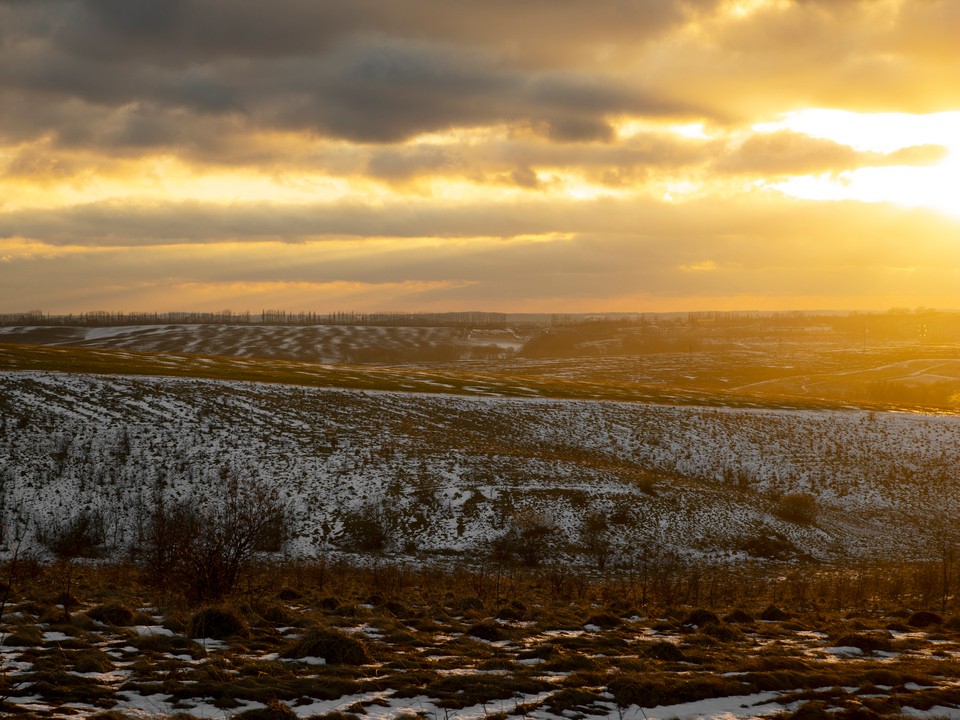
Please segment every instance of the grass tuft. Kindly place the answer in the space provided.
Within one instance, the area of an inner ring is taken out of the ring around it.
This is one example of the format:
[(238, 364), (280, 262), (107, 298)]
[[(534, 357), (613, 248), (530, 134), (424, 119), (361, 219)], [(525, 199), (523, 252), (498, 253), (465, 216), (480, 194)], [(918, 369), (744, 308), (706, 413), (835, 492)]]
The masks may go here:
[(191, 617), (190, 630), (190, 638), (206, 638), (222, 640), (232, 637), (249, 637), (249, 629), (243, 617), (234, 609), (227, 607), (209, 607), (200, 610)]
[(319, 657), (331, 664), (358, 665), (364, 665), (372, 663), (373, 659), (368, 650), (366, 645), (357, 635), (351, 634), (333, 628), (319, 627), (308, 631), (306, 635), (283, 653), (283, 657), (294, 659), (300, 659), (308, 657)]
[(117, 603), (111, 603), (98, 606), (86, 611), (86, 615), (90, 618), (102, 624), (119, 627), (128, 626), (134, 623), (135, 613), (127, 607)]
[(919, 611), (912, 614), (907, 621), (907, 625), (914, 628), (926, 628), (935, 625), (939, 625), (943, 624), (943, 618), (939, 615), (933, 612), (927, 611)]

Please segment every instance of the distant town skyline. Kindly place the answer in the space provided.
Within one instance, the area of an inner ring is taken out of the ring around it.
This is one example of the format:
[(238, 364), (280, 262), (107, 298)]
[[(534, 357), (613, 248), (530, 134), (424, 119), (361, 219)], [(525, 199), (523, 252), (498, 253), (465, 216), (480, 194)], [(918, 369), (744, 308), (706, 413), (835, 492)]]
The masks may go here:
[(346, 311), (578, 313), (738, 310), (873, 310), (960, 307), (960, 0), (639, 0), (476, 2), (440, 0), (84, 0), (0, 1), (0, 313), (118, 311)]

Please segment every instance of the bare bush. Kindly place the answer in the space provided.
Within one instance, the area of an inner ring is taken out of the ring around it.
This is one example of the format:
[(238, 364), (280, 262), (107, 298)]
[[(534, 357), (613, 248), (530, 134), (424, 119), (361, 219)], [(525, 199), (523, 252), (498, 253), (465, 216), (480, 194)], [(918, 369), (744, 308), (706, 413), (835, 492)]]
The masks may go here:
[(541, 513), (530, 509), (514, 511), (509, 520), (505, 532), (491, 542), (491, 556), (499, 564), (516, 562), (529, 567), (539, 566), (550, 550), (551, 540), (557, 531), (555, 523)]
[(593, 559), (598, 570), (603, 571), (612, 550), (609, 529), (609, 523), (606, 514), (599, 511), (590, 511), (584, 519), (581, 531), (581, 542), (584, 553)]
[(810, 493), (791, 493), (780, 498), (774, 511), (777, 516), (786, 521), (806, 525), (815, 523), (817, 514), (816, 500)]
[(233, 593), (239, 581), (261, 553), (279, 551), (288, 537), (290, 522), (288, 510), (277, 492), (248, 479), (241, 479), (228, 470), (221, 474), (226, 486), (223, 502), (190, 503), (184, 501), (168, 505), (159, 493), (133, 554), (150, 582), (156, 585), (180, 591), (193, 603), (217, 601)]
[(344, 531), (341, 547), (347, 551), (379, 554), (390, 549), (392, 540), (391, 525), (391, 518), (385, 506), (383, 501), (370, 501), (358, 509), (345, 513), (343, 517)]
[(106, 523), (101, 512), (94, 509), (83, 509), (73, 515), (63, 518), (56, 518), (36, 525), (36, 540), (59, 560), (71, 560), (79, 558), (93, 558), (102, 556), (105, 552), (106, 534), (105, 529)]

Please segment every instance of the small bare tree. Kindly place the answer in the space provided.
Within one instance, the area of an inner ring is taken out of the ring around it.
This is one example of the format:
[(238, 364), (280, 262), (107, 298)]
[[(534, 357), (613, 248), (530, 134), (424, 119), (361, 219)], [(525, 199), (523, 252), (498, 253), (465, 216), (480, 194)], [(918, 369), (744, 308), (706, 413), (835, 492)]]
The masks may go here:
[(74, 603), (71, 593), (74, 572), (77, 560), (83, 558), (95, 558), (103, 556), (106, 551), (106, 537), (104, 516), (98, 509), (86, 507), (71, 516), (64, 518), (55, 518), (44, 523), (37, 523), (36, 540), (54, 556), (56, 568), (61, 579), (61, 590), (60, 597), (65, 621), (70, 622), (70, 609)]
[(609, 535), (609, 526), (608, 519), (605, 513), (598, 511), (591, 511), (585, 516), (581, 532), (581, 542), (584, 553), (594, 560), (597, 570), (603, 571), (611, 553), (611, 541)]
[(242, 575), (249, 570), (259, 554), (280, 551), (289, 536), (289, 510), (276, 491), (249, 479), (242, 479), (228, 468), (220, 474), (225, 484), (225, 496), (222, 501), (167, 503), (160, 492), (133, 553), (150, 583), (179, 590), (193, 603), (221, 600), (235, 590)]

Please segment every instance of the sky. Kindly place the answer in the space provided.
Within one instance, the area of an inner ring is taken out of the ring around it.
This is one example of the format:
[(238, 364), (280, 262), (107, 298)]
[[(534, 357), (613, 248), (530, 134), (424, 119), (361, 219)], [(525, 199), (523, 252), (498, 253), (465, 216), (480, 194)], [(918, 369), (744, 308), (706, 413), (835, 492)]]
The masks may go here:
[(894, 307), (960, 307), (960, 0), (59, 0), (0, 0), (0, 312), (177, 311), (181, 310), (615, 312), (706, 310), (884, 310)]

